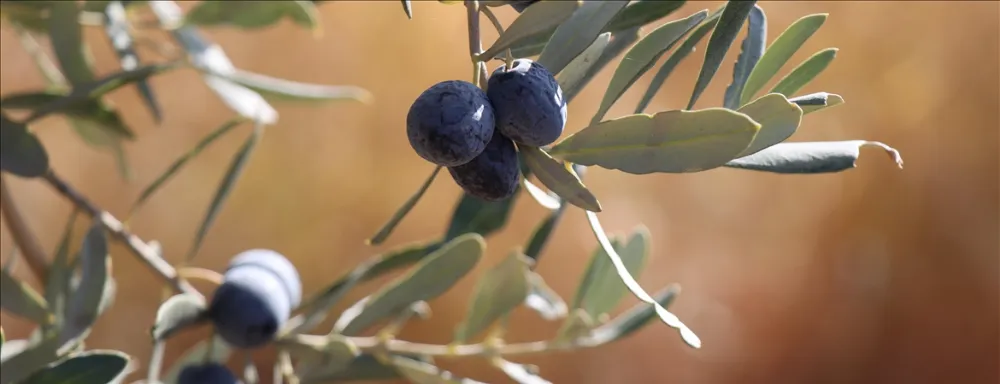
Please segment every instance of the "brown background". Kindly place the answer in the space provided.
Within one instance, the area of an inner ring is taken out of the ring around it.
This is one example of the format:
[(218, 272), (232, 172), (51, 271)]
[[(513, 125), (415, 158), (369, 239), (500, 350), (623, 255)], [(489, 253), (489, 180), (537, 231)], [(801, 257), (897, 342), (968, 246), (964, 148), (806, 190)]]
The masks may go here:
[[(846, 105), (807, 116), (795, 140), (878, 139), (901, 150), (907, 166), (900, 171), (876, 149), (865, 149), (857, 170), (832, 175), (786, 176), (722, 169), (697, 174), (633, 176), (594, 168), (586, 180), (606, 208), (601, 216), (608, 232), (623, 233), (642, 223), (652, 231), (654, 259), (639, 281), (650, 290), (678, 281), (685, 291), (672, 308), (703, 337), (703, 350), (689, 350), (667, 326), (653, 325), (628, 340), (594, 350), (560, 353), (529, 359), (554, 383), (997, 383), (998, 374), (998, 105), (998, 30), (998, 2), (765, 2), (771, 41), (794, 20), (809, 13), (830, 12), (830, 18), (783, 71), (824, 47), (840, 47), (838, 57), (828, 70), (802, 92), (828, 91), (845, 96)], [(429, 84), (470, 77), (463, 7), (417, 1), (414, 20), (407, 21), (397, 1), (337, 2), (321, 5), (324, 35), (318, 39), (289, 23), (249, 34), (225, 27), (206, 31), (241, 68), (295, 80), (365, 86), (377, 96), (374, 104), (278, 105), (281, 123), (269, 129), (196, 260), (199, 266), (220, 270), (232, 254), (254, 246), (278, 249), (300, 266), (307, 295), (379, 250), (441, 234), (460, 190), (446, 177), (439, 179), (385, 247), (370, 248), (362, 244), (433, 168), (409, 150), (402, 126), (409, 103)], [(110, 96), (141, 138), (127, 147), (137, 178), (131, 185), (120, 181), (111, 156), (84, 146), (61, 119), (47, 119), (36, 126), (58, 172), (108, 210), (123, 215), (138, 193), (181, 153), (232, 114), (190, 70), (158, 76), (152, 82), (168, 118), (156, 128), (131, 87)], [(245, 127), (208, 149), (158, 194), (134, 219), (133, 230), (145, 238), (161, 241), (171, 262), (183, 258), (221, 175), (249, 128)], [(93, 331), (90, 347), (123, 349), (145, 361), (150, 351), (146, 335), (161, 293), (155, 278), (118, 245), (112, 249), (119, 290), (115, 305)], [(566, 216), (538, 269), (551, 285), (569, 299), (595, 243), (579, 209)], [(40, 182), (9, 179), (13, 194), (46, 247), (54, 249), (70, 206)], [(434, 318), (407, 327), (405, 339), (445, 343), (463, 312), (474, 278), (465, 278), (457, 288), (432, 303)], [(36, 89), (45, 84), (7, 26), (0, 36), (2, 93)], [(477, 273), (523, 242), (544, 212), (528, 198), (519, 200), (510, 227), (490, 240), (489, 253)], [(687, 101), (703, 57), (705, 41), (669, 80), (648, 111), (680, 108)], [(614, 67), (605, 70), (571, 106), (568, 132), (581, 128), (594, 112)], [(547, 338), (557, 328), (522, 310), (515, 316), (511, 339), (521, 341)], [(99, 74), (116, 71), (116, 60), (99, 28), (86, 30)], [(719, 106), (737, 52), (732, 52), (697, 107)], [(501, 383), (509, 380), (475, 359), (447, 366), (484, 381)], [(608, 115), (628, 114), (652, 75), (648, 74)], [(3, 315), (3, 326), (11, 338), (24, 337), (30, 330), (23, 321)], [(201, 336), (194, 332), (171, 342), (168, 353), (173, 357)], [(719, 6), (720, 2), (690, 2), (676, 17)], [(0, 250), (6, 259), (14, 243), (4, 229)], [(378, 285), (368, 283), (349, 297), (353, 302)], [(497, 9), (505, 24), (514, 19), (513, 10)], [(637, 302), (628, 296), (621, 309)], [(484, 34), (487, 46), (496, 33)], [(28, 276), (22, 263), (16, 274)]]

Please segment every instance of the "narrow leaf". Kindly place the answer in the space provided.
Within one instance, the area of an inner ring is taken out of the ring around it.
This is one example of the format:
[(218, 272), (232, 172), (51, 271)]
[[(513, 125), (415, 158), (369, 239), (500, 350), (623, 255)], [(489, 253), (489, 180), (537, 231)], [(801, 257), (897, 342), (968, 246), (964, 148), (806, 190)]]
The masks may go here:
[(540, 315), (544, 320), (554, 320), (565, 317), (568, 310), (567, 306), (563, 299), (553, 289), (548, 286), (540, 275), (534, 272), (528, 272), (528, 280), (531, 285), (531, 289), (527, 297), (524, 302), (526, 306), (532, 309)]
[(789, 99), (789, 101), (794, 103), (801, 107), (804, 114), (814, 112), (839, 105), (844, 103), (844, 99), (840, 95), (823, 92), (819, 92)]
[(534, 260), (538, 259), (541, 253), (551, 236), (565, 209), (565, 205), (561, 205), (558, 209), (550, 213), (547, 217), (542, 220), (534, 230), (531, 237), (525, 247), (525, 255)]
[(78, 285), (72, 294), (68, 303), (63, 328), (60, 332), (60, 339), (64, 342), (77, 337), (87, 331), (91, 327), (98, 317), (102, 304), (107, 302), (106, 294), (110, 271), (110, 259), (108, 253), (107, 240), (103, 225), (97, 218), (91, 226), (84, 238), (80, 256), (81, 277)]
[(196, 234), (196, 236), (191, 248), (187, 255), (186, 260), (190, 261), (195, 257), (206, 235), (229, 195), (233, 187), (237, 182), (249, 160), (250, 156), (258, 143), (263, 133), (264, 126), (258, 122), (245, 142), (234, 156), (220, 184), (217, 188), (212, 201)]
[(73, 270), (69, 259), (69, 244), (73, 235), (73, 230), (79, 211), (74, 209), (69, 218), (63, 230), (63, 234), (53, 257), (53, 260), (49, 268), (44, 292), (45, 300), (58, 323), (64, 316), (69, 287), (70, 279)]
[(285, 348), (299, 362), (295, 369), (295, 374), (303, 382), (313, 382), (340, 371), (352, 365), (360, 355), (359, 348), (343, 336), (331, 335), (322, 339), (324, 344), (311, 347), (314, 351), (306, 351), (295, 347)]
[(812, 36), (823, 24), (827, 18), (828, 14), (811, 14), (803, 17), (794, 22), (777, 37), (766, 50), (748, 78), (740, 99), (740, 104), (748, 103), (763, 86), (774, 77), (785, 63), (794, 55), (806, 40)]
[(228, 73), (215, 73), (220, 77), (246, 87), (258, 93), (267, 98), (277, 101), (285, 100), (290, 101), (321, 101), (348, 100), (366, 103), (371, 103), (372, 96), (370, 92), (360, 87), (342, 85), (336, 86), (305, 83), (282, 79), (238, 69)]
[(577, 89), (583, 84), (587, 74), (604, 52), (611, 40), (611, 32), (605, 32), (598, 36), (596, 40), (585, 50), (566, 66), (556, 77), (561, 89), (566, 93), (569, 92), (576, 94), (581, 89)]
[(132, 205), (129, 211), (130, 217), (157, 191), (169, 180), (175, 175), (191, 160), (197, 156), (206, 148), (220, 138), (238, 126), (244, 121), (240, 118), (236, 118), (228, 121), (205, 136), (191, 149), (176, 160), (156, 179), (140, 193), (140, 195)]
[(687, 1), (657, 0), (638, 0), (633, 2), (617, 14), (604, 28), (604, 32), (613, 32), (627, 30), (632, 28), (641, 27), (663, 18), (671, 14), (684, 5)]
[(486, 237), (503, 228), (509, 219), (510, 213), (519, 191), (519, 187), (512, 197), (502, 201), (492, 202), (477, 198), (464, 192), (453, 212), (447, 232), (444, 240), (449, 240), (466, 233), (476, 233)]
[(749, 145), (761, 126), (744, 114), (721, 108), (711, 108), (697, 111), (668, 111), (650, 115), (633, 115), (592, 125), (567, 138), (550, 150), (552, 156), (589, 167), (595, 165), (634, 174), (645, 174), (657, 172), (673, 173), (696, 172), (718, 167), (733, 159)]
[[(119, 58), (120, 63), (123, 70), (132, 70), (137, 69), (140, 63), (140, 59), (134, 48), (134, 40), (130, 31), (131, 26), (123, 1), (109, 1), (103, 10), (105, 23), (105, 32), (112, 46)], [(158, 124), (162, 119), (162, 111), (147, 80), (143, 79), (136, 82), (136, 86), (146, 106), (150, 111), (154, 119)]]
[(726, 5), (720, 17), (719, 21), (710, 38), (706, 50), (705, 60), (703, 64), (693, 92), (686, 109), (691, 110), (698, 99), (709, 84), (722, 63), (727, 52), (736, 38), (756, 1), (740, 1), (730, 0)]
[(677, 329), (685, 343), (694, 348), (700, 348), (701, 342), (697, 335), (681, 322), (677, 316), (668, 311), (649, 295), (635, 280), (629, 273), (621, 258), (614, 249), (610, 243), (595, 213), (591, 212), (586, 212), (592, 229), (598, 241), (604, 249), (626, 287), (640, 300), (648, 304), (653, 306), (656, 313), (664, 323), (673, 328)]
[(524, 154), (527, 165), (541, 182), (565, 201), (589, 211), (601, 212), (602, 208), (596, 197), (586, 188), (578, 177), (565, 165), (555, 160), (541, 149), (528, 146), (523, 146), (518, 149)]
[[(599, 261), (601, 257), (607, 258), (607, 254), (604, 252), (604, 248), (598, 245), (592, 253), (589, 261), (588, 266), (580, 280), (573, 298), (570, 304), (570, 308), (577, 309), (581, 308), (593, 281), (599, 280), (604, 272), (604, 268), (598, 268)], [(612, 236), (609, 240), (613, 248), (617, 251), (623, 250), (625, 239), (621, 236)], [(606, 266), (612, 266), (610, 263)]]
[(175, 333), (196, 324), (203, 322), (207, 320), (207, 306), (203, 298), (194, 295), (186, 294), (179, 294), (171, 297), (161, 304), (157, 311), (156, 319), (152, 328), (152, 336), (154, 341), (161, 341), (166, 339)]
[(582, 4), (581, 0), (571, 0), (567, 1), (540, 1), (536, 6), (530, 7), (520, 14), (489, 48), (478, 57), (484, 60), (492, 59), (515, 44), (536, 35), (543, 35), (555, 28), (571, 17)]
[(50, 39), (60, 67), (67, 80), (74, 86), (92, 81), (94, 76), (89, 55), (84, 44), (82, 28), (79, 22), (80, 9), (77, 2), (71, 1), (53, 2), (49, 5), (48, 27)]
[(204, 364), (213, 362), (225, 365), (232, 353), (232, 348), (222, 340), (218, 335), (208, 339), (202, 340), (182, 353), (178, 359), (174, 361), (170, 368), (162, 378), (161, 383), (176, 383), (180, 373), (186, 366), (191, 365)]
[(601, 121), (612, 106), (632, 85), (656, 63), (663, 54), (667, 51), (685, 34), (705, 19), (708, 14), (708, 10), (703, 10), (683, 19), (676, 20), (662, 25), (645, 36), (627, 52), (617, 68), (603, 97), (600, 107), (591, 120), (591, 124), (595, 124)]
[(570, 314), (563, 322), (557, 332), (554, 340), (558, 342), (566, 342), (570, 343), (587, 338), (595, 325), (595, 321), (584, 309), (575, 309)]
[(851, 141), (781, 143), (765, 149), (752, 155), (727, 162), (726, 167), (787, 174), (807, 174), (839, 172), (856, 167), (856, 162), (860, 155), (860, 148), (866, 146), (872, 146), (880, 148), (887, 153), (899, 168), (903, 168), (903, 161), (898, 151), (880, 142), (857, 140)]
[(527, 275), (529, 271), (529, 260), (519, 251), (512, 251), (505, 259), (485, 273), (478, 281), (470, 302), (466, 316), (462, 323), (458, 326), (454, 342), (463, 343), (478, 335), (502, 317), (508, 314), (523, 303), (529, 292), (530, 287)]
[(523, 177), (521, 180), (521, 185), (530, 196), (544, 208), (551, 210), (559, 209), (562, 205), (562, 201), (557, 194), (547, 191), (546, 191), (532, 183)]
[(574, 89), (564, 89), (564, 99), (569, 103), (588, 85), (590, 81), (612, 61), (639, 39), (639, 28), (632, 29), (618, 32), (613, 32), (611, 36), (611, 41), (594, 64), (589, 69), (583, 78)]
[(806, 60), (778, 82), (770, 92), (773, 93), (778, 93), (789, 96), (797, 92), (822, 72), (836, 56), (838, 48), (828, 48), (818, 52)]
[(801, 122), (803, 113), (801, 107), (787, 100), (783, 95), (776, 93), (770, 93), (740, 108), (738, 112), (745, 114), (761, 125), (760, 130), (749, 147), (742, 151), (738, 157), (743, 157), (784, 141), (794, 134)]
[(128, 373), (128, 368), (131, 358), (126, 354), (117, 351), (103, 350), (91, 350), (74, 356), (68, 359), (53, 363), (43, 370), (34, 373), (21, 383), (26, 384), (86, 383), (120, 383)]
[(389, 236), (395, 228), (412, 209), (422, 197), (443, 167), (436, 166), (429, 176), (425, 180), (419, 189), (402, 205), (374, 236), (365, 241), (367, 245), (378, 245), (387, 240)]
[[(601, 247), (599, 251), (595, 252), (578, 292), (581, 297), (574, 300), (574, 308), (582, 308), (594, 319), (598, 319), (614, 310), (617, 305), (625, 295), (627, 289), (605, 250)], [(630, 276), (639, 277), (648, 261), (650, 236), (648, 229), (641, 226), (634, 230), (632, 234), (626, 242), (620, 246), (613, 246)]]
[(549, 40), (537, 61), (552, 73), (559, 73), (566, 65), (590, 46), (602, 32), (603, 28), (629, 3), (624, 1), (611, 1), (609, 2), (584, 2), (576, 12), (567, 20), (559, 25)]
[(529, 368), (529, 366), (508, 361), (501, 358), (497, 358), (493, 360), (494, 365), (501, 369), (506, 375), (519, 384), (553, 384), (537, 374), (537, 367), (533, 367)]
[[(362, 354), (357, 357), (346, 366), (339, 370), (333, 370), (323, 369), (319, 372), (306, 372), (301, 379), (301, 384), (313, 384), (335, 382), (390, 380), (400, 378), (399, 374), (393, 366), (382, 364), (373, 354)], [(416, 358), (412, 356), (395, 355), (400, 358)]]
[[(407, 358), (395, 356), (390, 356), (389, 360), (401, 375), (416, 384), (486, 384), (474, 380), (458, 377), (431, 364), (422, 362)], [(543, 4), (547, 1), (543, 1), (539, 4)]]
[(5, 113), (0, 113), (0, 170), (25, 178), (33, 178), (41, 176), (49, 169), (49, 158), (46, 150), (38, 137), (28, 130), (26, 125), (10, 120)]
[[(640, 303), (608, 322), (593, 329), (585, 345), (599, 345), (622, 339), (637, 331), (647, 324), (653, 319), (657, 317), (655, 307), (644, 303)], [(656, 302), (663, 308), (668, 308), (672, 302), (680, 292), (679, 285), (674, 284), (653, 295)]]
[(469, 272), (480, 259), (485, 248), (485, 240), (479, 234), (466, 234), (452, 240), (416, 265), (411, 272), (394, 280), (378, 292), (366, 303), (365, 308), (342, 332), (346, 335), (355, 335), (377, 322), (418, 301), (428, 301), (444, 293)]
[(318, 15), (314, 5), (307, 1), (232, 1), (220, 2), (206, 1), (200, 3), (185, 15), (185, 23), (200, 26), (232, 26), (245, 29), (255, 29), (268, 27), (286, 18), (290, 19), (297, 24), (309, 28), (316, 28)]
[(754, 5), (748, 17), (748, 33), (741, 45), (741, 51), (734, 66), (733, 81), (726, 89), (724, 96), (724, 108), (736, 109), (741, 106), (740, 99), (743, 88), (750, 73), (764, 53), (767, 35), (767, 22), (765, 13), (758, 5)]
[(0, 307), (9, 314), (18, 316), (31, 321), (37, 324), (46, 324), (51, 323), (54, 319), (43, 297), (28, 285), (12, 276), (5, 270), (0, 270)]
[(412, 19), (412, 8), (411, 1), (409, 0), (401, 0), (402, 5), (405, 13), (407, 15), (408, 19)]

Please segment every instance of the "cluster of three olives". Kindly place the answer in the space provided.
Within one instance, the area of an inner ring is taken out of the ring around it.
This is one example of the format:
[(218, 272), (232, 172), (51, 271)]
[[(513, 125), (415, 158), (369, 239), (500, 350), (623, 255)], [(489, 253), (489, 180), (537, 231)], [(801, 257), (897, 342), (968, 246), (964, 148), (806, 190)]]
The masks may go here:
[(515, 60), (509, 71), (504, 64), (497, 68), (490, 77), (485, 92), (468, 81), (451, 80), (438, 83), (421, 93), (411, 107), (407, 116), (407, 133), (410, 144), (421, 158), (447, 168), (453, 179), (466, 193), (488, 201), (498, 201), (510, 197), (516, 190), (519, 178), (519, 170), (515, 144), (537, 147), (551, 144), (562, 134), (566, 119), (566, 104), (561, 90), (554, 76), (543, 66), (529, 59)]

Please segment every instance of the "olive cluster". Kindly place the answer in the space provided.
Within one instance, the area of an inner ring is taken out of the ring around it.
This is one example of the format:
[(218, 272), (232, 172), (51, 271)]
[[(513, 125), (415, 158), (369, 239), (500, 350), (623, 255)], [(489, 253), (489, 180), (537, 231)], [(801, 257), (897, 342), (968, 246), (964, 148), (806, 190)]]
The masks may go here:
[(453, 179), (466, 193), (488, 201), (504, 200), (512, 195), (517, 187), (520, 175), (515, 145), (539, 147), (551, 144), (562, 135), (567, 116), (567, 107), (561, 89), (552, 73), (538, 63), (528, 59), (517, 59), (509, 69), (503, 64), (494, 71), (487, 82), (486, 91), (466, 81), (450, 80), (437, 83), (420, 94), (410, 108), (406, 122), (409, 142), (419, 156), (430, 162), (447, 168)]

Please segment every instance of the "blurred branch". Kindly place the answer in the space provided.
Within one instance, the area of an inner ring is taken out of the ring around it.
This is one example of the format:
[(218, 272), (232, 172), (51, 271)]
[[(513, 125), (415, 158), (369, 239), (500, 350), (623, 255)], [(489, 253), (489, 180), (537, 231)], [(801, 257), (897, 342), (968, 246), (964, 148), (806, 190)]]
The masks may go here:
[(469, 49), (474, 68), (473, 83), (478, 86), (483, 87), (487, 84), (485, 63), (477, 58), (482, 52), (482, 47), (480, 33), (479, 5), (477, 0), (466, 0), (465, 3), (467, 9), (468, 23)]
[[(451, 345), (425, 344), (396, 339), (387, 339), (376, 336), (371, 337), (347, 337), (347, 339), (363, 353), (382, 353), (387, 352), (395, 354), (448, 358), (454, 358), (488, 356), (502, 356), (506, 357), (538, 354), (557, 351), (596, 347), (607, 343), (611, 339), (601, 339), (593, 337), (583, 337), (568, 341), (546, 340), (511, 344), (483, 343)], [(327, 344), (329, 339), (328, 335), (319, 335), (299, 334), (292, 335), (285, 339), (276, 341), (279, 345), (283, 343), (292, 343), (319, 347)]]
[(120, 221), (108, 212), (95, 205), (59, 177), (50, 169), (42, 178), (62, 195), (67, 198), (78, 208), (94, 218), (99, 219), (103, 226), (117, 239), (122, 242), (151, 269), (171, 286), (176, 292), (203, 297), (198, 291), (185, 280), (179, 276), (176, 270), (162, 258), (157, 250), (135, 235), (126, 230)]
[(12, 236), (17, 247), (21, 252), (32, 273), (41, 285), (45, 286), (48, 273), (46, 253), (39, 243), (38, 239), (34, 236), (16, 205), (7, 186), (5, 176), (0, 175), (0, 212)]

